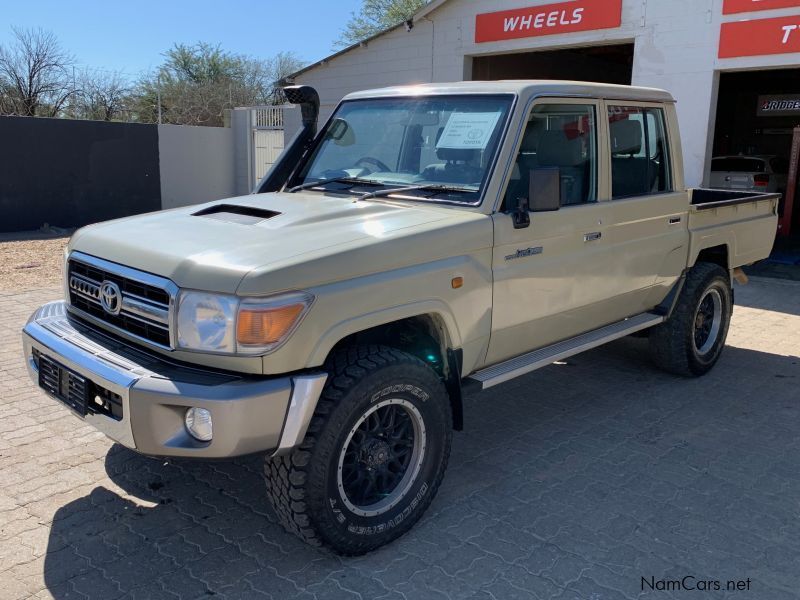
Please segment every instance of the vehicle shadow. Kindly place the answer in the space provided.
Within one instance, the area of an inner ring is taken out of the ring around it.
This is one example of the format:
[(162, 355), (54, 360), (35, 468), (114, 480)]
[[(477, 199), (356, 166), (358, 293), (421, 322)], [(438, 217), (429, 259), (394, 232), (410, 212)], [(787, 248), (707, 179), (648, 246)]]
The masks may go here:
[[(150, 459), (115, 445), (104, 458), (107, 477), (91, 493), (57, 509), (50, 532), (44, 574), (48, 591), (56, 598), (228, 597), (233, 598), (402, 598), (442, 597), (426, 585), (458, 597), (515, 576), (517, 588), (533, 589), (546, 584), (555, 595), (569, 589), (588, 568), (604, 570), (607, 579), (592, 575), (598, 595), (609, 585), (637, 596), (642, 559), (653, 576), (683, 568), (721, 577), (736, 567), (736, 575), (793, 589), (800, 584), (799, 569), (765, 560), (765, 539), (775, 548), (795, 548), (800, 532), (793, 502), (779, 500), (800, 495), (800, 476), (794, 467), (800, 458), (800, 359), (728, 347), (716, 369), (705, 378), (686, 380), (658, 372), (645, 357), (646, 340), (627, 338), (466, 399), (466, 430), (456, 435), (448, 473), (439, 495), (422, 521), (404, 539), (361, 558), (341, 558), (307, 546), (282, 530), (265, 500), (260, 456), (217, 462)], [(549, 555), (568, 554), (571, 560), (547, 571), (533, 564)], [(625, 546), (631, 565), (623, 569), (616, 554), (602, 545)], [(783, 598), (772, 592), (759, 597)]]
[[(192, 598), (221, 594), (233, 598), (265, 597), (294, 598), (303, 592), (288, 576), (307, 568), (311, 562), (324, 563), (329, 570), (342, 565), (338, 558), (308, 547), (283, 531), (267, 501), (260, 471), (264, 458), (256, 456), (229, 461), (202, 462), (187, 460), (168, 460), (145, 457), (116, 444), (105, 457), (105, 468), (112, 485), (96, 487), (90, 494), (59, 509), (54, 518), (45, 565), (45, 583), (55, 598), (74, 598), (76, 592), (92, 598), (116, 598), (131, 592), (131, 597), (168, 597), (172, 594)], [(264, 583), (263, 590), (252, 587)], [(249, 575), (252, 583), (243, 581)]]

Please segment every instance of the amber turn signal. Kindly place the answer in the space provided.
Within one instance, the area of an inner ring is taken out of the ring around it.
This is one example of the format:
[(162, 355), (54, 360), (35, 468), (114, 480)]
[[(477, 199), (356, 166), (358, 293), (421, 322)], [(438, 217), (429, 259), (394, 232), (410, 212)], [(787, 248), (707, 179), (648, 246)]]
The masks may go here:
[(451, 280), (451, 285), (453, 289), (458, 289), (462, 287), (464, 282), (463, 277), (456, 277)]
[(239, 311), (237, 327), (237, 343), (245, 345), (268, 345), (280, 341), (290, 330), (306, 307), (304, 303), (299, 303), (277, 307), (256, 307), (250, 308), (243, 306)]

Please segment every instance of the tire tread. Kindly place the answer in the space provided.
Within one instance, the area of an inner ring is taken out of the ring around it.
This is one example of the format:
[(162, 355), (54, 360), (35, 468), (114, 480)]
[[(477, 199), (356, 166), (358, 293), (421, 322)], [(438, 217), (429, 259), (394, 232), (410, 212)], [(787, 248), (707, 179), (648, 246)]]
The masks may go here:
[[(279, 521), (286, 530), (313, 546), (333, 546), (315, 526), (312, 511), (307, 500), (309, 476), (313, 469), (324, 469), (319, 461), (312, 461), (313, 452), (323, 435), (332, 433), (324, 429), (338, 403), (363, 379), (388, 366), (405, 366), (429, 369), (421, 360), (414, 356), (390, 347), (373, 345), (351, 347), (337, 351), (330, 357), (326, 364), (329, 377), (310, 422), (305, 438), (297, 449), (287, 455), (266, 459), (264, 473), (267, 486), (267, 494)], [(335, 552), (345, 555), (359, 555), (371, 550), (376, 544), (372, 539), (359, 544), (347, 543), (333, 544)], [(449, 442), (443, 463), (430, 492), (426, 497), (420, 512), (424, 511), (432, 500), (442, 480), (449, 456)], [(445, 402), (447, 417), (451, 419), (449, 403)], [(442, 393), (446, 393), (440, 381)], [(323, 478), (315, 476), (319, 482)]]
[(692, 364), (687, 348), (687, 326), (691, 323), (699, 296), (712, 279), (717, 276), (728, 277), (727, 271), (715, 263), (699, 262), (687, 272), (685, 283), (674, 309), (668, 320), (652, 329), (649, 339), (652, 360), (660, 368), (668, 372), (685, 377), (695, 377), (704, 373), (707, 369), (701, 372)]

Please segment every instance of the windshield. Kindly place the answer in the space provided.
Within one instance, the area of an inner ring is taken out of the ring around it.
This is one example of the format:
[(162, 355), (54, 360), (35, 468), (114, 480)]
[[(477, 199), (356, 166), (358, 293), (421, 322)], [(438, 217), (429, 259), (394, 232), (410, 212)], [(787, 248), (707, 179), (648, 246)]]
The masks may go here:
[(489, 173), (512, 102), (513, 96), (459, 95), (427, 97), (356, 100), (342, 103), (328, 124), (320, 142), (290, 186), (310, 186), (315, 182), (338, 181), (338, 190), (344, 180), (348, 191), (373, 191), (385, 188), (404, 188), (403, 195), (422, 198), (471, 203), (478, 203)]

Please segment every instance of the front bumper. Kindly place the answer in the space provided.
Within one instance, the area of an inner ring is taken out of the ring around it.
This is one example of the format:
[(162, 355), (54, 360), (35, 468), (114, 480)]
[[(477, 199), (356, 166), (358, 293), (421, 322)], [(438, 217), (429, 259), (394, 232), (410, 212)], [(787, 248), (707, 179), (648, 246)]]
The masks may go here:
[[(85, 379), (88, 387), (88, 412), (82, 418), (116, 442), (144, 454), (160, 456), (223, 458), (265, 451), (284, 454), (301, 443), (327, 376), (323, 373), (310, 373), (274, 378), (256, 377), (205, 370), (174, 363), (125, 344), (73, 321), (68, 317), (65, 303), (60, 301), (44, 305), (33, 314), (23, 330), (23, 349), (29, 373), (35, 383), (39, 383), (39, 362), (43, 356)], [(210, 410), (213, 422), (213, 439), (209, 442), (199, 442), (187, 432), (184, 423), (185, 412), (190, 406)], [(105, 398), (114, 398), (114, 411), (103, 410), (98, 402)], [(97, 405), (93, 404), (95, 395), (99, 396)]]

